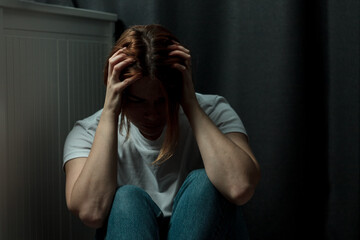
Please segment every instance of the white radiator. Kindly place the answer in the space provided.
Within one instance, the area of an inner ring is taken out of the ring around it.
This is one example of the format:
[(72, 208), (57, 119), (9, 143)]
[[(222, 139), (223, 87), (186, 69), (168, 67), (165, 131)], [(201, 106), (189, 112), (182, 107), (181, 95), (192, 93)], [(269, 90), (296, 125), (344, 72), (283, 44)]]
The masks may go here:
[(64, 174), (62, 170), (62, 158), (63, 144), (66, 136), (76, 120), (86, 117), (102, 107), (105, 91), (102, 79), (105, 60), (113, 41), (114, 23), (116, 15), (63, 7), (58, 7), (26, 2), (0, 1), (0, 239), (53, 239), (93, 239), (93, 232), (84, 227), (76, 218), (70, 215), (66, 209), (64, 191)]

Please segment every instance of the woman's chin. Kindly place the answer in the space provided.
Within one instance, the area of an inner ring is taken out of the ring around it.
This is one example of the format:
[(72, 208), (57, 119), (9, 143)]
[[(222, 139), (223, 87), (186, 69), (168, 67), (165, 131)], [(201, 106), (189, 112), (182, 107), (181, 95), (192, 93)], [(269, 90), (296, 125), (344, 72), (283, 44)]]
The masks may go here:
[(153, 130), (144, 129), (140, 129), (140, 133), (147, 139), (150, 140), (154, 140), (158, 139), (161, 135), (163, 130), (163, 128), (159, 129)]

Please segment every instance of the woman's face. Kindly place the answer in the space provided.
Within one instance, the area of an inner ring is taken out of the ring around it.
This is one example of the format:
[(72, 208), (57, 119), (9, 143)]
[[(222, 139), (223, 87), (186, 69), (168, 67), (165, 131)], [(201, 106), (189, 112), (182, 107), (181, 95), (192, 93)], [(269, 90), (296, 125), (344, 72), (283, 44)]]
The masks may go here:
[(131, 85), (126, 89), (126, 96), (125, 94), (126, 103), (125, 105), (127, 118), (137, 127), (145, 138), (152, 140), (156, 140), (162, 133), (164, 127), (166, 123), (166, 99), (163, 93), (161, 88), (160, 81), (156, 79), (151, 79), (147, 77), (140, 79)]

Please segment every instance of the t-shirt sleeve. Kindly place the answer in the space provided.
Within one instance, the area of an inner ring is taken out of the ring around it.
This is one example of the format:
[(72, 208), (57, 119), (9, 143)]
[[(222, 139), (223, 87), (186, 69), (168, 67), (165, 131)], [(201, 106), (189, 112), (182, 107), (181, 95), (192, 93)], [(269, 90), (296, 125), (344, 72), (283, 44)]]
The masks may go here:
[(76, 122), (73, 128), (70, 132), (67, 137), (64, 145), (63, 166), (64, 168), (65, 163), (70, 160), (75, 158), (84, 157), (88, 157), (89, 154), (91, 149), (94, 137), (94, 133), (91, 131), (89, 131), (89, 129), (84, 121), (79, 121), (77, 122)]
[(243, 133), (247, 135), (246, 130), (240, 118), (233, 108), (230, 105), (225, 98), (220, 96), (216, 96), (209, 107), (207, 113), (208, 115), (219, 129), (224, 134), (232, 132), (238, 132)]

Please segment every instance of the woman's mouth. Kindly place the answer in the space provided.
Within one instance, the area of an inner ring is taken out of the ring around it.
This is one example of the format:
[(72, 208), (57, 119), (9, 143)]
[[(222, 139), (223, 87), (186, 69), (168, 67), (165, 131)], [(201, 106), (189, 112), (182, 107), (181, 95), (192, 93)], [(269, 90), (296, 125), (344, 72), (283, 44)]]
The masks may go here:
[(153, 130), (158, 129), (164, 127), (160, 125), (151, 125), (145, 124), (141, 126), (144, 128), (149, 129), (155, 129)]

